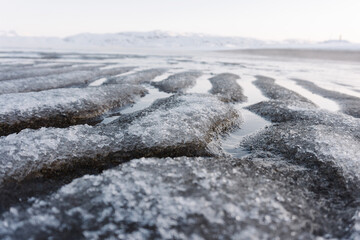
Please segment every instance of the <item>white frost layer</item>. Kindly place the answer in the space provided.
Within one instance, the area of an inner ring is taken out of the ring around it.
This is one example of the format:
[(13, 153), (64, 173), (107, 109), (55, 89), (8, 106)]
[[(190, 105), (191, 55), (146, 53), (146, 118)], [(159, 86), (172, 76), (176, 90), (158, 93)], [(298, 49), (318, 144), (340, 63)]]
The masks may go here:
[(0, 182), (7, 178), (22, 179), (26, 176), (43, 168), (55, 168), (62, 165), (75, 165), (84, 158), (95, 162), (114, 153), (118, 156), (155, 155), (169, 154), (194, 155), (210, 155), (219, 151), (217, 144), (210, 144), (219, 133), (235, 124), (239, 124), (239, 112), (220, 101), (215, 96), (196, 94), (190, 95), (175, 96), (155, 102), (150, 108), (119, 119), (106, 126), (101, 125), (93, 127), (85, 125), (74, 126), (65, 129), (45, 128), (38, 130), (24, 130), (19, 133), (0, 138)]
[(134, 160), (96, 176), (87, 175), (73, 181), (45, 199), (32, 199), (27, 209), (12, 208), (1, 216), (0, 233), (1, 237), (27, 238), (52, 235), (62, 236), (71, 231), (87, 238), (96, 239), (105, 237), (124, 239), (145, 239), (154, 237), (161, 239), (210, 239), (217, 234), (227, 239), (272, 238), (280, 235), (286, 238), (296, 235), (308, 238), (313, 236), (297, 226), (305, 223), (316, 226), (305, 216), (298, 214), (309, 206), (305, 198), (312, 195), (304, 193), (300, 190), (288, 191), (286, 184), (266, 177), (254, 169), (256, 174), (251, 174), (242, 166), (234, 166), (229, 159), (203, 158), (145, 158)]
[(81, 110), (81, 106), (86, 107), (86, 104), (96, 106), (100, 106), (120, 98), (122, 97), (119, 93), (124, 94), (125, 89), (129, 87), (129, 94), (133, 88), (145, 91), (145, 89), (128, 85), (117, 85), (115, 86), (104, 86), (88, 88), (76, 88), (45, 90), (47, 91), (25, 93), (9, 94), (0, 95), (0, 116), (9, 116), (15, 113), (20, 116), (24, 115), (28, 116), (32, 113), (37, 115), (46, 110), (50, 112), (56, 112), (71, 111), (71, 108)]
[(86, 70), (95, 69), (103, 65), (95, 64), (90, 66), (82, 65), (77, 65), (69, 67), (68, 64), (62, 66), (64, 67), (54, 68), (49, 67), (51, 66), (39, 67), (35, 67), (23, 69), (11, 69), (5, 72), (0, 72), (0, 80), (10, 80), (28, 78), (33, 78), (37, 77), (53, 75), (66, 73), (76, 71), (82, 71)]
[(36, 91), (66, 87), (76, 85), (84, 85), (91, 81), (101, 77), (114, 75), (127, 72), (133, 68), (131, 67), (121, 67), (119, 68), (98, 70), (98, 69), (91, 70), (85, 71), (74, 71), (56, 75), (36, 77), (30, 78), (19, 79), (6, 81), (0, 81), (0, 94), (12, 93), (16, 93)]

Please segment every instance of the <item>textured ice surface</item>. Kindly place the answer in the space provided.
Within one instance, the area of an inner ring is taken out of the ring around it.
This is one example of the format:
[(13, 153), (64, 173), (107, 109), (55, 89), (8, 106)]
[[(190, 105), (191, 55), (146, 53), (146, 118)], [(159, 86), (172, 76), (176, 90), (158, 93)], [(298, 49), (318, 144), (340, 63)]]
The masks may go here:
[[(190, 91), (207, 92), (212, 87), (208, 79), (220, 73), (237, 74), (243, 78), (238, 81), (249, 100), (246, 104), (226, 104), (213, 95), (180, 95), (157, 101), (147, 109), (160, 96), (159, 91), (152, 91), (130, 108), (115, 108), (95, 120), (121, 113), (105, 124), (92, 126), (78, 125), (65, 128), (43, 128), (35, 130), (24, 129), (19, 133), (0, 138), (0, 238), (29, 239), (60, 238), (64, 239), (95, 238), (145, 239), (149, 238), (224, 239), (355, 239), (360, 237), (359, 192), (359, 157), (360, 125), (358, 119), (343, 113), (329, 112), (318, 108), (306, 98), (313, 99), (302, 87), (285, 83), (291, 77), (314, 79), (315, 84), (334, 80), (334, 75), (342, 76), (341, 82), (349, 86), (339, 86), (337, 91), (346, 92), (340, 88), (359, 88), (356, 78), (359, 69), (355, 65), (292, 61), (232, 56), (198, 54), (192, 57), (172, 56), (149, 56), (143, 57), (113, 54), (45, 53), (0, 53), (0, 68), (26, 73), (26, 79), (36, 79), (29, 70), (67, 68), (55, 65), (69, 63), (88, 67), (88, 63), (99, 64), (90, 69), (95, 71), (135, 65), (139, 68), (126, 74), (98, 77), (92, 83), (100, 84), (110, 78), (122, 80), (108, 88), (114, 88), (130, 81), (136, 85), (149, 81), (157, 68), (170, 68), (167, 72), (156, 77), (152, 81), (163, 80), (173, 74), (195, 69), (205, 74), (196, 79), (196, 88)], [(239, 124), (239, 113), (234, 108), (240, 110), (244, 116), (244, 123), (237, 129), (219, 137), (219, 133)], [(246, 107), (274, 123), (259, 124), (263, 119), (241, 109)], [(0, 108), (5, 108), (19, 100), (1, 98), (7, 101)], [(23, 99), (15, 108), (20, 110), (29, 103)], [(65, 73), (43, 73), (48, 79)], [(254, 75), (273, 76), (276, 80), (258, 76), (253, 86)], [(224, 152), (232, 154), (233, 158), (224, 158)], [(259, 90), (271, 100), (264, 99)], [(148, 157), (144, 159), (130, 160), (138, 157)], [(49, 103), (46, 97), (41, 104)], [(150, 157), (167, 157), (162, 159), (155, 159)], [(89, 85), (81, 83), (70, 86)], [(59, 78), (57, 82), (67, 82)]]
[(158, 88), (162, 91), (164, 91), (170, 93), (183, 92), (187, 89), (195, 85), (196, 83), (196, 79), (200, 77), (202, 73), (198, 71), (186, 71), (188, 72), (183, 72), (177, 73), (168, 77), (167, 79), (160, 81), (156, 82), (152, 82), (152, 85)]
[(58, 88), (81, 85), (84, 86), (88, 83), (99, 78), (119, 74), (124, 73), (130, 71), (134, 67), (117, 67), (119, 68), (105, 69), (97, 69), (85, 71), (75, 71), (47, 76), (34, 77), (14, 80), (4, 81), (0, 81), (0, 94), (39, 91)]
[(360, 98), (342, 93), (325, 89), (320, 87), (313, 83), (309, 81), (297, 79), (293, 79), (298, 84), (312, 92), (320, 95), (326, 98), (333, 100), (338, 103), (341, 107), (343, 112), (357, 118), (360, 118)]
[(247, 109), (273, 122), (282, 122), (292, 120), (299, 120), (303, 117), (310, 117), (306, 114), (301, 116), (301, 111), (305, 111), (311, 109), (316, 109), (313, 113), (317, 114), (319, 110), (312, 104), (307, 102), (297, 101), (289, 101), (271, 100), (269, 101), (264, 101), (248, 106)]
[(241, 86), (235, 81), (241, 78), (238, 75), (230, 73), (223, 73), (215, 76), (209, 79), (212, 85), (212, 89), (209, 91), (213, 94), (216, 94), (221, 96), (224, 101), (229, 102), (243, 102), (247, 100), (246, 96), (244, 96)]
[[(295, 95), (292, 99), (286, 101), (290, 96), (285, 99), (262, 102), (249, 106), (248, 109), (274, 122), (280, 122), (280, 124), (274, 125), (266, 129), (257, 135), (247, 144), (252, 150), (258, 146), (263, 150), (273, 152), (280, 152), (290, 157), (304, 161), (313, 161), (324, 162), (329, 165), (337, 166), (340, 172), (344, 172), (344, 178), (357, 178), (360, 171), (359, 153), (357, 149), (360, 144), (360, 120), (339, 113), (335, 113), (325, 110), (316, 109), (313, 104), (308, 102), (301, 97)], [(268, 95), (275, 99), (281, 99), (284, 94), (281, 90), (274, 90), (274, 86), (278, 87), (273, 84), (268, 87), (264, 88)]]
[[(324, 208), (334, 213), (323, 214), (333, 222), (333, 228), (341, 232), (341, 229), (352, 236), (358, 236), (360, 233), (360, 229), (356, 229), (356, 222), (353, 218), (359, 210), (360, 188), (360, 154), (359, 150), (360, 142), (360, 120), (341, 113), (335, 113), (324, 110), (294, 107), (283, 102), (275, 101), (270, 101), (252, 105), (249, 109), (271, 120), (279, 123), (266, 128), (266, 129), (246, 139), (241, 143), (242, 147), (253, 153), (258, 152), (265, 153), (263, 158), (267, 159), (269, 154), (279, 155), (287, 159), (297, 165), (306, 167), (312, 170), (303, 177), (312, 177), (316, 174), (320, 174), (319, 179), (312, 184), (311, 189), (316, 192), (325, 193), (328, 200), (337, 203), (333, 206), (331, 205)], [(341, 193), (342, 189), (346, 190), (347, 194)], [(342, 239), (346, 235), (340, 234)], [(298, 181), (298, 178), (294, 178), (293, 181)], [(341, 224), (346, 225), (340, 228)]]
[[(246, 107), (251, 111), (273, 122), (283, 122), (292, 121), (296, 122), (305, 121), (312, 124), (320, 124), (330, 126), (334, 128), (342, 128), (356, 136), (360, 136), (360, 125), (358, 120), (353, 117), (347, 115), (342, 113), (337, 113), (326, 110), (318, 109), (310, 105), (306, 106), (303, 102), (286, 102), (279, 101), (273, 100), (259, 103)], [(299, 103), (299, 107), (295, 105)]]
[(149, 82), (158, 76), (159, 76), (163, 74), (168, 70), (164, 68), (156, 68), (154, 69), (149, 69), (140, 71), (130, 74), (123, 76), (113, 77), (108, 79), (105, 84), (114, 84), (123, 83), (132, 84), (136, 84), (151, 83)]
[[(30, 206), (26, 208), (13, 207), (1, 216), (0, 229), (0, 237), (12, 239), (47, 238), (53, 236), (57, 238), (98, 239), (108, 238), (125, 239), (294, 239), (315, 239), (317, 235), (331, 237), (344, 236), (348, 222), (345, 219), (352, 216), (353, 211), (345, 206), (348, 202), (342, 202), (343, 198), (348, 192), (338, 186), (337, 192), (325, 193), (311, 189), (319, 179), (318, 173), (314, 173), (309, 169), (291, 164), (282, 159), (267, 155), (268, 160), (253, 157), (250, 161), (246, 159), (240, 160), (217, 158), (144, 158), (130, 161), (96, 176), (87, 175), (77, 179), (45, 198), (34, 198), (29, 201)], [(337, 201), (328, 200), (328, 196), (335, 197)]]
[[(319, 178), (311, 187), (312, 191), (326, 193), (329, 200), (339, 204), (341, 208), (331, 205), (325, 208), (335, 212), (324, 214), (333, 221), (338, 221), (338, 225), (333, 224), (333, 228), (340, 230), (340, 224), (346, 224), (341, 228), (346, 231), (348, 237), (355, 240), (359, 233), (356, 217), (359, 211), (360, 187), (360, 154), (358, 150), (360, 145), (360, 121), (353, 117), (340, 113), (336, 113), (319, 109), (310, 102), (300, 96), (288, 94), (274, 84), (266, 85), (258, 80), (254, 83), (269, 97), (276, 100), (257, 103), (248, 107), (248, 109), (278, 124), (273, 125), (258, 133), (245, 139), (240, 145), (253, 154), (257, 152), (265, 153), (265, 157), (270, 154), (278, 155), (297, 165), (312, 169), (308, 177), (319, 173)], [(348, 194), (341, 193), (341, 189), (347, 190)], [(345, 236), (340, 233), (341, 239)]]
[(239, 112), (230, 106), (222, 102), (215, 97), (207, 94), (192, 94), (190, 95), (177, 95), (157, 101), (149, 108), (122, 117), (108, 125), (89, 126), (81, 125), (70, 127), (65, 129), (47, 128), (42, 128), (38, 130), (24, 130), (17, 134), (13, 134), (0, 138), (0, 182), (8, 179), (21, 180), (27, 176), (37, 174), (50, 174), (59, 170), (64, 171), (68, 168), (74, 168), (85, 165), (100, 165), (112, 160), (117, 156), (117, 160), (146, 156), (209, 156), (221, 154), (217, 139), (218, 134), (240, 123)]
[(51, 75), (65, 73), (73, 71), (87, 70), (92, 69), (99, 66), (100, 65), (86, 66), (73, 66), (69, 67), (67, 63), (62, 67), (52, 67), (48, 66), (42, 67), (35, 67), (23, 69), (20, 69), (16, 68), (8, 71), (0, 72), (0, 81), (5, 80), (9, 80), (27, 78)]
[[(275, 153), (280, 153), (291, 159), (297, 160), (304, 164), (313, 164), (317, 165), (322, 164), (324, 168), (331, 169), (339, 175), (338, 177), (346, 180), (352, 185), (356, 185), (359, 183), (360, 167), (360, 153), (358, 149), (360, 145), (360, 138), (356, 137), (352, 132), (345, 129), (321, 124), (316, 124), (306, 121), (299, 121), (298, 123), (290, 122), (272, 126), (245, 141), (245, 145), (252, 150), (256, 150), (269, 151)], [(358, 130), (360, 125), (358, 124)]]
[(64, 127), (74, 124), (83, 123), (115, 107), (121, 107), (127, 104), (132, 103), (139, 97), (146, 94), (147, 90), (140, 86), (124, 84), (124, 85), (105, 86), (82, 88), (57, 89), (38, 92), (0, 95), (0, 135), (8, 134), (26, 128), (36, 128), (44, 126), (51, 126)]
[[(28, 63), (29, 64), (10, 64), (6, 65), (2, 64), (0, 66), (0, 76), (4, 76), (3, 78), (7, 75), (9, 76), (13, 75), (16, 80), (16, 77), (26, 76), (26, 71), (29, 72), (35, 72), (36, 70), (52, 68), (59, 68), (70, 67), (74, 64), (70, 63), (36, 63), (32, 64)], [(16, 73), (9, 73), (9, 71), (14, 72), (18, 72)], [(5, 79), (1, 79), (4, 80), (6, 80)], [(23, 73), (18, 73), (21, 72)]]
[(306, 98), (295, 92), (275, 84), (275, 80), (271, 78), (263, 76), (258, 75), (259, 76), (256, 76), (257, 80), (253, 82), (263, 93), (265, 96), (271, 99), (276, 100), (289, 101), (293, 101), (306, 102), (311, 104), (312, 102)]

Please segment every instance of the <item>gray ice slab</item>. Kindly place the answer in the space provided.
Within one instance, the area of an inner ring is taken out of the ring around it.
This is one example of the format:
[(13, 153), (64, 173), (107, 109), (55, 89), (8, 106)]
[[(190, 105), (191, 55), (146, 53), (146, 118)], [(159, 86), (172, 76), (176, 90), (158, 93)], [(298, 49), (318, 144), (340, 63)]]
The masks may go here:
[(137, 86), (124, 84), (125, 85), (106, 86), (82, 88), (56, 89), (38, 92), (11, 94), (0, 95), (0, 135), (4, 135), (19, 131), (26, 128), (37, 128), (47, 126), (64, 127), (75, 124), (83, 123), (98, 116), (111, 109), (125, 106), (136, 101), (136, 99), (146, 94), (147, 90), (141, 86)]
[(314, 93), (330, 99), (338, 103), (340, 106), (343, 112), (354, 117), (359, 118), (360, 118), (360, 98), (342, 93), (325, 89), (320, 87), (313, 83), (309, 81), (297, 79), (292, 79), (297, 82), (296, 83)]
[(106, 77), (113, 75), (124, 73), (130, 71), (134, 67), (119, 67), (114, 69), (98, 69), (83, 71), (75, 71), (54, 75), (48, 76), (44, 76), (28, 78), (6, 81), (0, 81), (0, 94), (15, 93), (29, 92), (68, 87), (73, 86), (85, 86), (90, 82), (99, 78)]
[(122, 76), (114, 77), (109, 78), (105, 83), (106, 84), (117, 84), (121, 83), (134, 84), (138, 84), (149, 83), (155, 78), (163, 74), (168, 70), (164, 68), (155, 68), (153, 69), (148, 69), (140, 71), (130, 74)]
[(107, 125), (90, 126), (86, 125), (79, 125), (66, 128), (42, 128), (38, 130), (24, 130), (17, 134), (13, 134), (0, 138), (0, 182), (13, 180), (20, 181), (27, 177), (36, 176), (44, 174), (50, 175), (54, 172), (85, 166), (96, 166), (109, 162), (145, 156), (155, 156), (159, 157), (172, 156), (208, 156), (221, 155), (222, 151), (218, 139), (219, 134), (241, 124), (240, 113), (231, 106), (222, 102), (215, 97), (207, 94), (190, 94), (188, 95), (177, 95), (156, 101), (151, 107), (138, 112), (123, 116)]
[(247, 97), (243, 94), (243, 90), (239, 84), (238, 85), (237, 80), (241, 78), (238, 75), (230, 73), (223, 73), (215, 76), (209, 79), (212, 85), (212, 90), (211, 88), (210, 93), (215, 94), (221, 96), (224, 101), (229, 102), (243, 102), (247, 100)]
[(152, 85), (163, 91), (170, 93), (180, 93), (184, 92), (189, 88), (195, 85), (196, 83), (196, 79), (200, 77), (202, 73), (198, 71), (189, 71), (185, 72), (182, 72), (174, 74), (170, 76), (166, 79), (161, 81), (156, 82), (152, 82)]
[[(340, 195), (350, 194), (331, 180), (321, 179), (322, 175), (304, 167), (289, 163), (280, 157), (270, 156), (266, 160), (258, 155), (251, 158), (239, 160), (224, 158), (144, 158), (133, 160), (95, 176), (87, 175), (77, 179), (47, 197), (30, 199), (28, 208), (13, 207), (1, 216), (0, 227), (0, 237), (12, 239), (47, 238), (54, 236), (58, 238), (78, 238), (99, 239), (103, 238), (134, 239), (273, 239), (278, 237), (282, 239), (316, 239), (316, 237), (342, 237), (348, 233), (349, 219), (354, 211)], [(318, 180), (334, 184), (335, 190), (324, 193), (313, 188), (319, 184)]]

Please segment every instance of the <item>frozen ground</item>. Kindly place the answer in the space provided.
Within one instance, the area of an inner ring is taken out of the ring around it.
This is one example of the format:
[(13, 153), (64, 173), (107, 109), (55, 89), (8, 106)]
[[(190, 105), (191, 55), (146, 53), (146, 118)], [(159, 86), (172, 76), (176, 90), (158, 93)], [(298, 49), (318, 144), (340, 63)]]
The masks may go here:
[(35, 52), (0, 52), (0, 152), (0, 239), (62, 239), (69, 238), (84, 239), (321, 239), (360, 239), (360, 78), (360, 63), (343, 56), (336, 61), (301, 58), (276, 58), (225, 52), (188, 54), (156, 55), (76, 53), (48, 53)]

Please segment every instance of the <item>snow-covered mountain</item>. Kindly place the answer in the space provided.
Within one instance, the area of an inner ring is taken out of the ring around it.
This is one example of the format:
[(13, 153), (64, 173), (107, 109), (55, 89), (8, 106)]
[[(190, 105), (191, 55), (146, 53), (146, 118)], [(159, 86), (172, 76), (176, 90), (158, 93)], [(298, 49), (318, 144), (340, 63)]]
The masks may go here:
[(256, 48), (263, 47), (269, 43), (260, 40), (248, 38), (234, 37), (225, 37), (191, 33), (183, 34), (179, 34), (170, 32), (158, 31), (153, 31), (151, 32), (124, 32), (112, 34), (91, 34), (89, 33), (81, 34), (65, 38), (64, 41), (77, 44), (89, 44), (97, 46), (117, 46), (128, 47), (151, 48), (197, 49), (218, 49), (241, 48)]
[(76, 50), (87, 49), (119, 50), (130, 49), (151, 49), (174, 50), (213, 50), (236, 49), (273, 48), (302, 48), (347, 49), (360, 49), (360, 45), (351, 43), (344, 41), (334, 41), (332, 40), (319, 43), (295, 39), (280, 41), (266, 41), (250, 38), (217, 36), (204, 34), (188, 33), (177, 33), (161, 31), (141, 32), (126, 32), (103, 34), (84, 33), (63, 38), (49, 37), (26, 37), (17, 35), (14, 31), (0, 31), (0, 48), (20, 48), (53, 49), (72, 49)]

